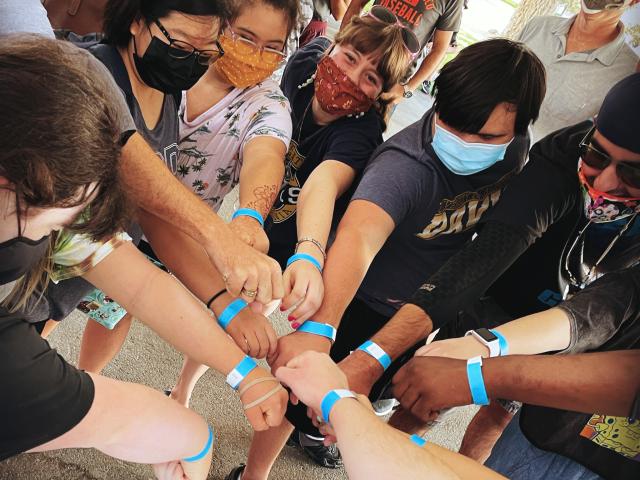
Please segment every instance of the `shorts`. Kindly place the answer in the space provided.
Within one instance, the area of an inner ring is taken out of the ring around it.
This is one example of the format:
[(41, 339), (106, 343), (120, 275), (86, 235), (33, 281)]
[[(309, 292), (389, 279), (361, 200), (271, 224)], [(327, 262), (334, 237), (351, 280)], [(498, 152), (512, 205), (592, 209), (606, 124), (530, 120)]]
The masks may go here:
[(0, 441), (0, 460), (22, 453), (58, 437), (75, 427), (87, 414), (93, 402), (94, 396), (94, 385), (90, 376), (67, 363), (36, 331), (36, 327), (20, 318), (0, 318)]
[[(95, 321), (111, 331), (128, 312), (114, 300), (106, 295), (100, 289), (94, 289), (86, 295), (82, 301), (76, 306), (79, 310), (88, 316), (91, 320)], [(160, 263), (150, 246), (146, 241), (141, 241), (137, 248), (147, 256), (147, 258), (158, 267), (167, 272), (167, 270), (162, 263)]]

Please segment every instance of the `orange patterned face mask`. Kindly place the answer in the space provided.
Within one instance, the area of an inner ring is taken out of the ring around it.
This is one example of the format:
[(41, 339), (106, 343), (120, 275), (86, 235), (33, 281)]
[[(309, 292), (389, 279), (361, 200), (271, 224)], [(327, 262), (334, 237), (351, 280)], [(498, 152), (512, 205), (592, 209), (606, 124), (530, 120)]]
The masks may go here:
[(315, 91), (315, 95), (322, 110), (330, 114), (343, 116), (367, 112), (371, 107), (374, 100), (366, 95), (359, 86), (354, 83), (338, 66), (331, 57), (325, 56), (318, 64), (314, 83)]
[(225, 32), (219, 37), (219, 41), (224, 51), (224, 55), (211, 66), (213, 67), (227, 79), (230, 84), (237, 88), (246, 88), (257, 84), (271, 76), (281, 63), (284, 56), (274, 54), (267, 51), (262, 51), (256, 48), (255, 44), (245, 41), (240, 37), (229, 35)]

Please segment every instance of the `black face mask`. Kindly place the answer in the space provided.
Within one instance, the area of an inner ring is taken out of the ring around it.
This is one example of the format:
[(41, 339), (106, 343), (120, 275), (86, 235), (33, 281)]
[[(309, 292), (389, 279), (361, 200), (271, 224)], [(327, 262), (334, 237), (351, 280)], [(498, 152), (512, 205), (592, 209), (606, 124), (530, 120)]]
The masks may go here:
[(18, 279), (28, 272), (46, 255), (49, 242), (49, 235), (35, 241), (25, 237), (19, 236), (2, 243), (0, 243), (0, 285), (6, 284)]
[(168, 94), (175, 94), (191, 88), (204, 74), (209, 66), (200, 64), (196, 55), (191, 55), (184, 59), (173, 58), (170, 54), (171, 50), (181, 51), (173, 48), (154, 36), (141, 59), (138, 55), (134, 38), (134, 46), (135, 52), (133, 56), (136, 69), (144, 83), (153, 88)]

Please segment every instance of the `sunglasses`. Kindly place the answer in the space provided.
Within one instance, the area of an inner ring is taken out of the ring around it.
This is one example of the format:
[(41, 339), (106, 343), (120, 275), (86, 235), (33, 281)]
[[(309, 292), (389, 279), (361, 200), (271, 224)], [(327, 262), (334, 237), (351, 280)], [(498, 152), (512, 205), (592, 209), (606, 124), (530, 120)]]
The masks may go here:
[(399, 20), (397, 16), (386, 8), (378, 5), (372, 7), (370, 11), (364, 16), (368, 16), (378, 21), (387, 25), (395, 25), (400, 26), (404, 45), (413, 60), (416, 57), (420, 50), (420, 43), (415, 33)]
[(602, 151), (600, 146), (592, 138), (595, 131), (595, 127), (593, 127), (582, 140), (579, 145), (579, 153), (584, 164), (591, 168), (602, 171), (609, 166), (612, 162), (616, 164), (616, 173), (622, 182), (628, 186), (635, 189), (640, 189), (640, 162), (624, 161), (616, 161), (612, 159), (610, 155)]

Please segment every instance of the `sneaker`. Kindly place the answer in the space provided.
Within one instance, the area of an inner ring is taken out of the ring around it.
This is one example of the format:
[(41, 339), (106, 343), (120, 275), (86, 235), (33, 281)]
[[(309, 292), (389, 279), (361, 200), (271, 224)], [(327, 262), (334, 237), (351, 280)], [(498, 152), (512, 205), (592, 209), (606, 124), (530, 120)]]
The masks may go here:
[(377, 401), (372, 403), (374, 411), (377, 416), (385, 416), (393, 412), (399, 404), (397, 400), (393, 398), (388, 399), (381, 399)]
[(300, 447), (306, 455), (312, 459), (318, 465), (327, 468), (336, 469), (343, 466), (343, 462), (339, 450), (335, 444), (328, 446), (323, 445), (322, 440), (315, 439), (295, 430), (288, 440), (286, 445)]
[(245, 464), (241, 464), (241, 465), (233, 469), (225, 478), (225, 480), (241, 480), (242, 473), (243, 473), (245, 468)]

